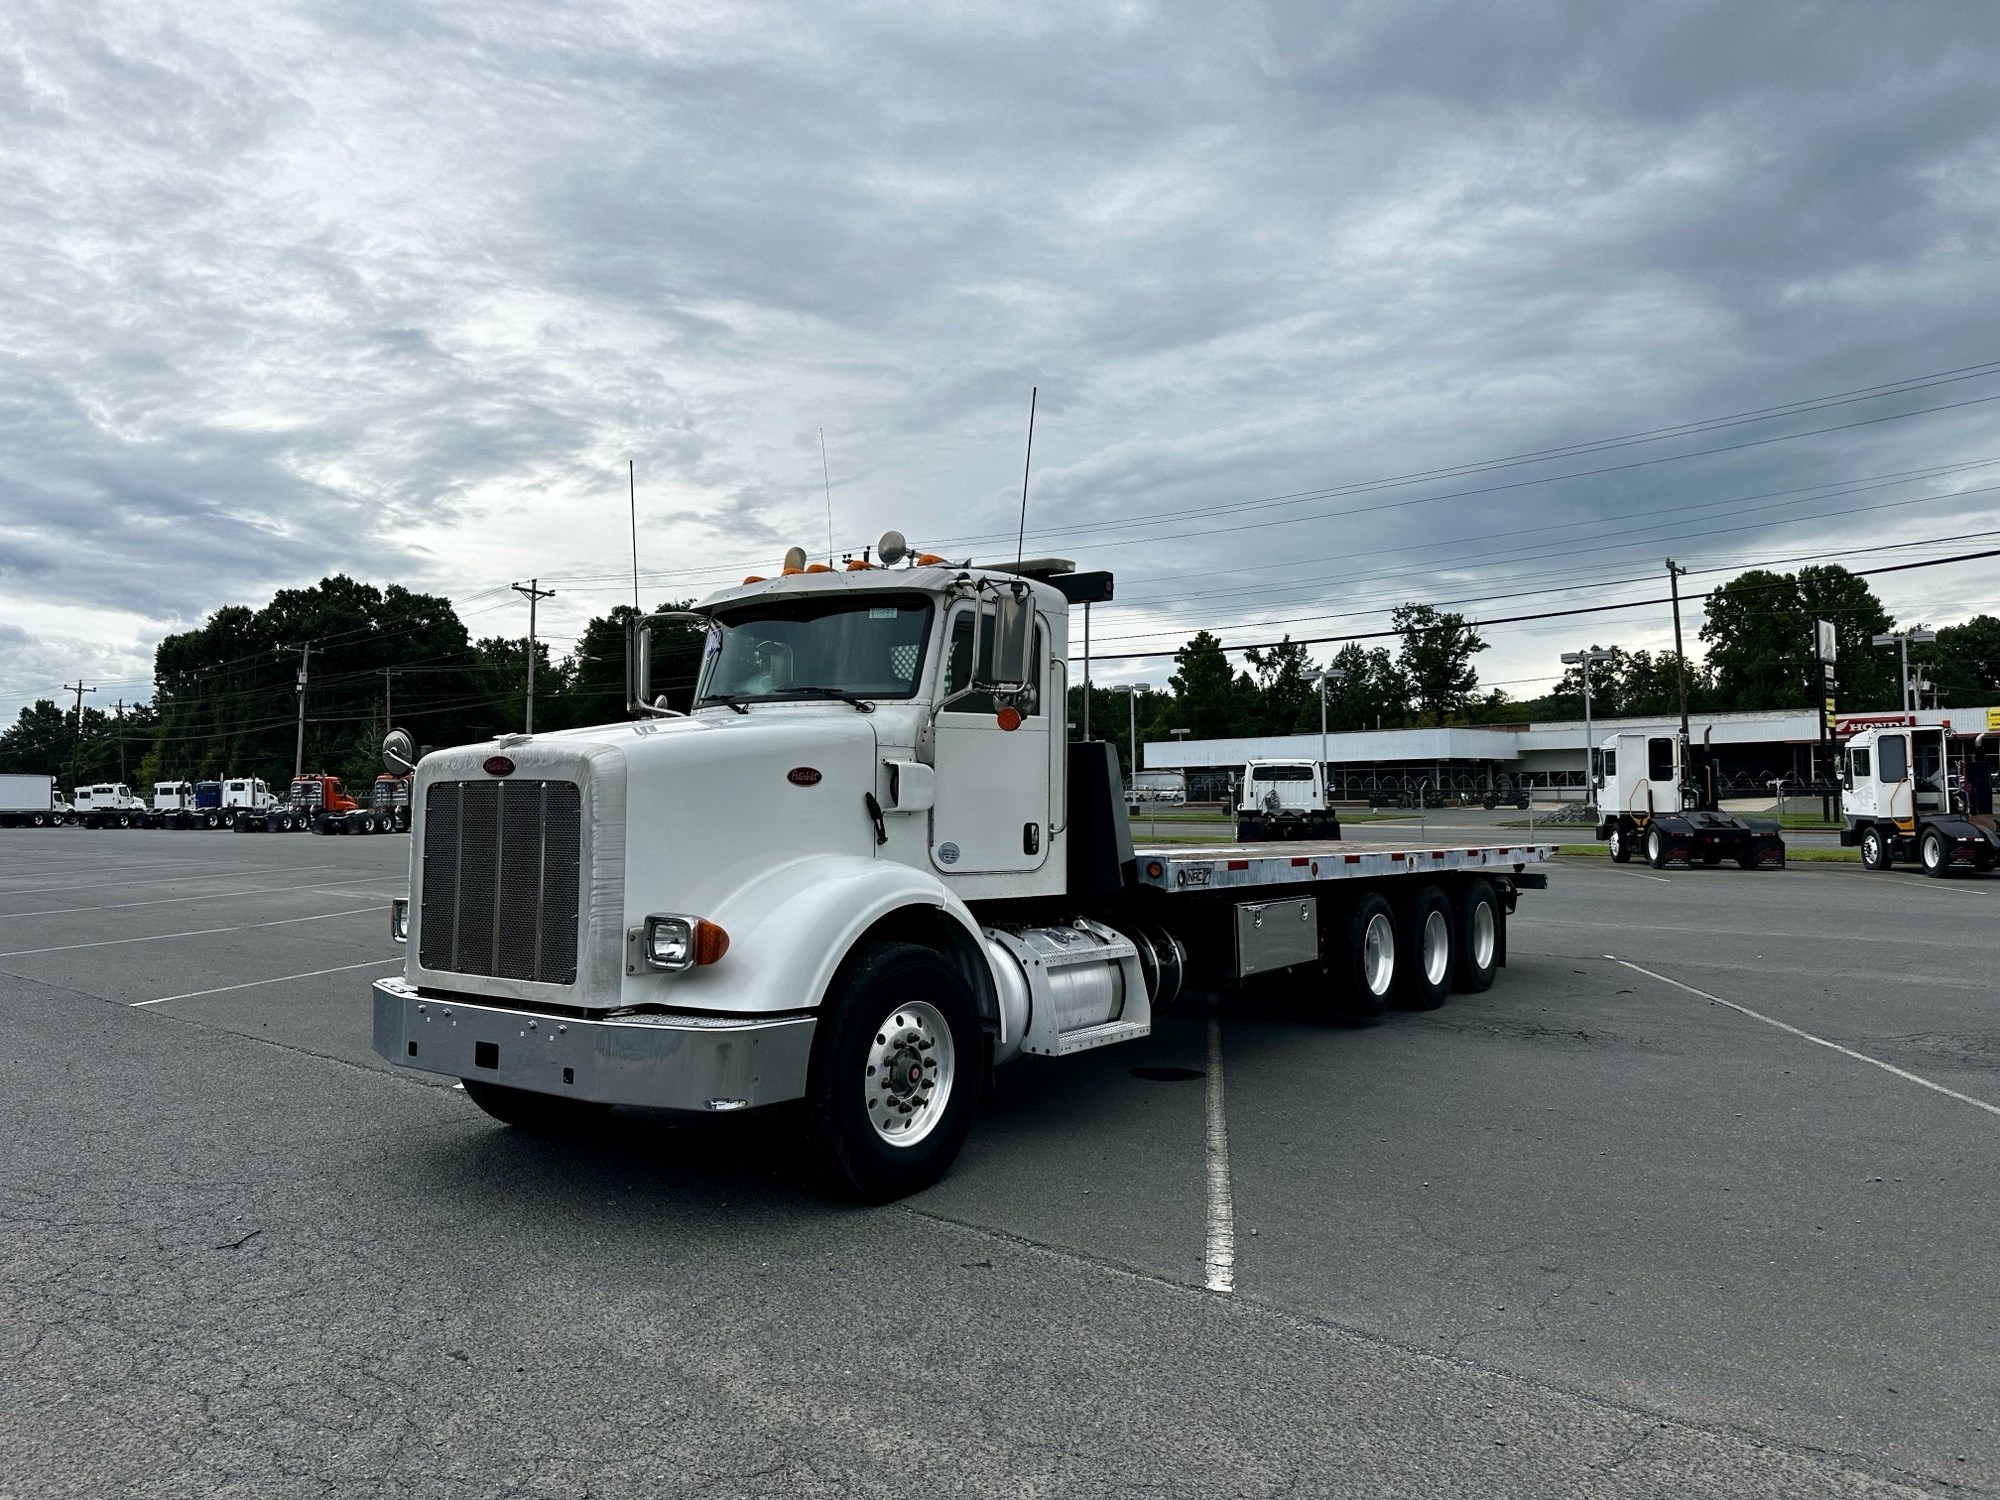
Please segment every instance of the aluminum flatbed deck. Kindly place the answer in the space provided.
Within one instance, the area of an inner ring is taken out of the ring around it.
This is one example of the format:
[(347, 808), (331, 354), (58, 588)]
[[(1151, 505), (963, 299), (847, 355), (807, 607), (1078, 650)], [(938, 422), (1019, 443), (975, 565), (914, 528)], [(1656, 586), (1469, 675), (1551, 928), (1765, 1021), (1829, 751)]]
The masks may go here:
[(1496, 846), (1433, 845), (1405, 849), (1332, 841), (1301, 841), (1272, 844), (1134, 845), (1139, 884), (1163, 890), (1256, 888), (1342, 879), (1398, 877), (1414, 874), (1480, 871), (1515, 873), (1554, 857), (1557, 845), (1548, 843)]

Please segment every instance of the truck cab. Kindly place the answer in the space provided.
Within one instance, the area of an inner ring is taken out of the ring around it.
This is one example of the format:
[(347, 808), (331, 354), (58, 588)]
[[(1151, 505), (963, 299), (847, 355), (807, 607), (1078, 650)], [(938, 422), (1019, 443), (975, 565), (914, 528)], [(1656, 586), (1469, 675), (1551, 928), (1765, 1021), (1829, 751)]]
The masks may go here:
[(1338, 839), (1341, 835), (1336, 811), (1331, 807), (1324, 768), (1317, 762), (1301, 760), (1253, 760), (1243, 767), (1236, 811), (1236, 838), (1242, 842), (1297, 838)]
[(1954, 757), (1954, 738), (1948, 726), (1907, 724), (1869, 726), (1850, 737), (1841, 752), (1842, 845), (1859, 848), (1863, 865), (1870, 870), (1883, 871), (1899, 860), (1914, 860), (1932, 877), (1993, 869), (2000, 861), (2000, 832), (1994, 818), (1991, 765), (1969, 744)]
[(89, 829), (109, 826), (128, 827), (141, 820), (146, 811), (144, 802), (123, 783), (101, 783), (76, 788), (73, 803), (76, 817)]
[(843, 1190), (879, 1200), (934, 1182), (955, 1155), (992, 1068), (1024, 1054), (1057, 1057), (1143, 1036), (1192, 971), (1237, 981), (1296, 972), (1366, 988), (1372, 1015), (1405, 987), (1436, 1005), (1461, 975), (1482, 989), (1504, 958), (1504, 919), (1534, 849), (1426, 851), (1421, 879), (1408, 855), (1296, 843), (1280, 857), (1225, 844), (1197, 851), (1134, 851), (1112, 745), (1067, 742), (1069, 603), (1108, 596), (1109, 578), (1053, 562), (976, 569), (925, 555), (904, 566), (809, 567), (796, 555), (780, 576), (720, 591), (677, 618), (702, 644), (688, 713), (653, 699), (647, 630), (628, 641), (628, 697), (637, 721), (498, 739), (424, 754), (412, 778), (411, 897), (392, 906), (391, 935), (408, 946), (403, 974), (374, 983), (374, 1048), (389, 1061), (462, 1079), (472, 1100), (501, 1120), (531, 1128), (563, 1124), (618, 1103), (722, 1114), (803, 1100), (808, 1147)]

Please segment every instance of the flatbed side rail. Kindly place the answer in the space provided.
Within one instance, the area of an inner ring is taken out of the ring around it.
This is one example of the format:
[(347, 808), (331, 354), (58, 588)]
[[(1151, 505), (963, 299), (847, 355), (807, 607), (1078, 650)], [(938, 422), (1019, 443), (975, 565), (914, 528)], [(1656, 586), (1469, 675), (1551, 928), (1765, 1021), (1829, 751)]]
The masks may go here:
[(1371, 879), (1419, 874), (1471, 871), (1514, 872), (1555, 857), (1557, 845), (1544, 844), (1480, 847), (1435, 847), (1419, 849), (1377, 849), (1330, 843), (1293, 843), (1270, 853), (1240, 845), (1205, 847), (1141, 847), (1134, 852), (1139, 884), (1167, 891), (1194, 889), (1243, 889), (1348, 879)]

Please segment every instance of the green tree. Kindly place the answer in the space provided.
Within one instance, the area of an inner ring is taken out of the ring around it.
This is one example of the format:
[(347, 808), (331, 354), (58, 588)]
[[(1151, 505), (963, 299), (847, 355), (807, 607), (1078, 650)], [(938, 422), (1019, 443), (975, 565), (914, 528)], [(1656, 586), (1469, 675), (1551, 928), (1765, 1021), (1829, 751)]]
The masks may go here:
[(48, 699), (41, 699), (19, 711), (16, 722), (0, 733), (0, 771), (61, 777), (65, 775), (76, 741), (75, 718)]
[(1205, 630), (1197, 633), (1176, 654), (1177, 671), (1168, 679), (1174, 696), (1171, 727), (1188, 728), (1199, 739), (1235, 737), (1255, 731), (1256, 689), (1249, 679), (1233, 673), (1218, 639)]
[(1803, 568), (1795, 575), (1753, 569), (1714, 589), (1707, 598), (1701, 635), (1714, 676), (1715, 706), (1737, 710), (1813, 708), (1822, 696), (1822, 676), (1814, 658), (1813, 621), (1828, 619), (1836, 628), (1840, 703), (1861, 710), (1894, 706), (1899, 700), (1895, 663), (1870, 644), (1872, 635), (1888, 630), (1893, 621), (1865, 581), (1837, 566)]
[(1488, 646), (1461, 614), (1440, 611), (1429, 605), (1405, 604), (1393, 612), (1392, 625), (1402, 638), (1399, 666), (1420, 717), (1440, 727), (1470, 701), (1479, 683), (1471, 658)]
[(1960, 625), (1938, 629), (1938, 641), (1924, 652), (1927, 674), (1937, 685), (1939, 702), (1949, 708), (2000, 705), (2000, 619), (1982, 614)]
[(1257, 706), (1261, 733), (1289, 734), (1308, 721), (1317, 728), (1318, 688), (1306, 678), (1314, 667), (1304, 645), (1290, 641), (1288, 634), (1282, 642), (1269, 648), (1250, 647), (1245, 652), (1259, 700)]
[(1328, 690), (1328, 721), (1330, 730), (1366, 730), (1401, 727), (1409, 720), (1409, 686), (1387, 647), (1368, 648), (1355, 641), (1343, 645), (1333, 658), (1329, 669), (1344, 674), (1342, 680)]

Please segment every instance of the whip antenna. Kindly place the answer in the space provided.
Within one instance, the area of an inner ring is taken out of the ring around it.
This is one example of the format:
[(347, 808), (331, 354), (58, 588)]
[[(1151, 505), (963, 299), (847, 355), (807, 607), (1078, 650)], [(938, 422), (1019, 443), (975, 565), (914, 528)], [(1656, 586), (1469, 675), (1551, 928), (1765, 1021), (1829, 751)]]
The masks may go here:
[(830, 491), (830, 473), (827, 462), (824, 431), (821, 427), (819, 434), (822, 451), (823, 481), (825, 488), (828, 528), (828, 565), (832, 566), (834, 558), (834, 537), (833, 514)]
[(1019, 532), (1017, 536), (1017, 568), (1022, 560), (1024, 544), (1029, 477), (1032, 458), (1032, 445), (1038, 387), (1031, 387), (1031, 402), (1030, 421), (1028, 426), (1027, 449), (1024, 464), (1023, 486)]

